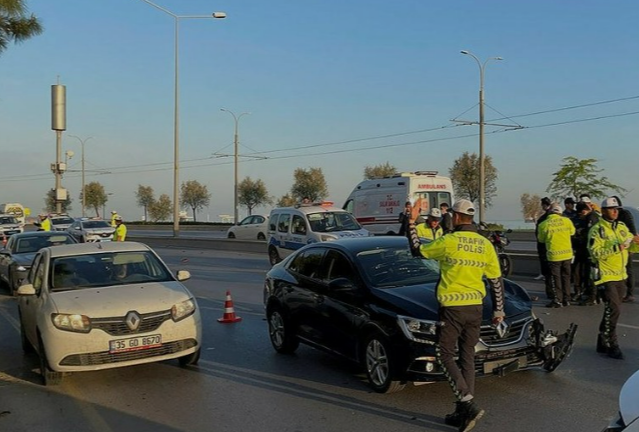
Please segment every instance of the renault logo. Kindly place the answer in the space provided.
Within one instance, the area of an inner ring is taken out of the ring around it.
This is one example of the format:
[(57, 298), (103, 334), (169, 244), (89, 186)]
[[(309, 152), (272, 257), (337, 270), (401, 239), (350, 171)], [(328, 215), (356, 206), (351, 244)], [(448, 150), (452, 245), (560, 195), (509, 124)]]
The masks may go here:
[(501, 321), (495, 328), (496, 333), (497, 333), (500, 338), (503, 338), (508, 334), (509, 330), (509, 324), (505, 321)]
[(137, 312), (133, 311), (131, 311), (126, 315), (125, 322), (131, 331), (135, 331), (139, 328), (141, 321), (141, 319)]

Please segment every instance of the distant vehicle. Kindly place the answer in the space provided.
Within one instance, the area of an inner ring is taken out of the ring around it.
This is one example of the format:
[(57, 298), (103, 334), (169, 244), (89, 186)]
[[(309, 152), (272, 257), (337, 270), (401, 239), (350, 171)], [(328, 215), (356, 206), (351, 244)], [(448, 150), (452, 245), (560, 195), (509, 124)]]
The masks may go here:
[(321, 203), (301, 204), (295, 207), (285, 207), (273, 209), (269, 215), (268, 244), (268, 250), (269, 260), (272, 266), (296, 250), (311, 243), (330, 241), (350, 237), (366, 237), (371, 234), (359, 224), (350, 213), (342, 209), (332, 206), (333, 202), (323, 202)]
[(52, 226), (52, 230), (59, 231), (66, 231), (76, 220), (66, 215), (54, 215), (49, 218), (51, 222)]
[(404, 172), (388, 177), (365, 180), (359, 183), (350, 194), (342, 208), (354, 215), (358, 222), (372, 233), (376, 235), (391, 235), (398, 234), (400, 229), (399, 217), (403, 210), (407, 201), (415, 202), (418, 198), (422, 198), (423, 206), (420, 213), (424, 215), (432, 208), (439, 208), (440, 204), (445, 203), (452, 207), (454, 197), (452, 183), (450, 178), (437, 175), (438, 171), (418, 171), (414, 172)]
[(6, 285), (11, 293), (15, 295), (15, 293), (31, 267), (35, 255), (41, 248), (64, 244), (72, 244), (76, 243), (75, 239), (65, 232), (43, 231), (38, 232), (27, 232), (13, 235), (9, 239), (5, 247), (0, 250), (0, 281)]
[(40, 358), (40, 371), (45, 385), (54, 385), (60, 382), (65, 372), (91, 371), (175, 359), (182, 365), (194, 365), (199, 361), (202, 334), (200, 313), (195, 298), (181, 282), (190, 278), (189, 271), (180, 271), (174, 276), (154, 251), (145, 245), (133, 242), (113, 242), (102, 244), (79, 244), (44, 248), (36, 255), (27, 283), (18, 288), (18, 299), (22, 346), (25, 352), (36, 351)]
[[(407, 382), (430, 382), (447, 380), (445, 374), (437, 360), (438, 309), (436, 286), (440, 276), (438, 264), (434, 261), (411, 256), (406, 237), (383, 236), (340, 240), (309, 245), (295, 252), (267, 273), (264, 286), (264, 299), (271, 343), (278, 353), (293, 353), (300, 342), (348, 358), (362, 365), (372, 388), (377, 392), (388, 393), (402, 389)], [(480, 340), (475, 347), (477, 376), (503, 375), (509, 372), (537, 368), (553, 372), (570, 353), (577, 327), (572, 323), (566, 333), (560, 335), (545, 329), (541, 321), (534, 315), (530, 298), (525, 289), (505, 278), (505, 321), (496, 328), (492, 323), (492, 306), (490, 296), (484, 299), (483, 319)]]
[(111, 241), (115, 230), (107, 221), (87, 219), (88, 220), (76, 220), (67, 230), (79, 243), (93, 242), (104, 242)]
[(251, 215), (243, 219), (240, 223), (229, 228), (227, 232), (227, 238), (231, 239), (238, 238), (236, 239), (261, 240), (266, 240), (266, 236), (268, 232), (268, 217), (260, 215)]
[(618, 413), (613, 419), (607, 427), (602, 430), (602, 432), (639, 432), (639, 371), (637, 371), (624, 383), (619, 396), (619, 409)]
[(13, 215), (0, 214), (0, 237), (5, 236), (9, 236), (23, 232), (23, 227)]
[(24, 207), (19, 203), (4, 203), (0, 205), (0, 214), (11, 215), (15, 217), (19, 224), (24, 225), (26, 216)]

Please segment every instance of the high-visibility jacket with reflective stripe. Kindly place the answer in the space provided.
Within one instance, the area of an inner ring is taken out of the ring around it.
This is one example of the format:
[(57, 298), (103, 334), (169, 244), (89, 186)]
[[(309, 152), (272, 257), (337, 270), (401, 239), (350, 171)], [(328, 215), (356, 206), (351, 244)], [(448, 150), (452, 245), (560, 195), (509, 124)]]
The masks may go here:
[(626, 265), (629, 258), (628, 252), (639, 252), (639, 245), (631, 242), (628, 248), (622, 250), (621, 245), (629, 242), (633, 239), (633, 235), (624, 223), (615, 221), (613, 222), (601, 218), (598, 223), (591, 228), (588, 235), (588, 247), (592, 260), (599, 269), (600, 278), (594, 281), (595, 285), (600, 285), (607, 282), (622, 281), (627, 278)]
[(127, 230), (126, 226), (122, 223), (118, 226), (117, 226), (113, 235), (113, 241), (125, 241), (127, 232)]
[(571, 238), (576, 232), (575, 227), (571, 220), (564, 216), (552, 212), (539, 226), (537, 236), (538, 242), (546, 244), (546, 256), (548, 261), (553, 262), (563, 261), (572, 259), (573, 253)]
[(431, 240), (435, 240), (443, 235), (443, 229), (439, 225), (433, 229), (426, 223), (423, 223), (416, 226), (417, 235), (421, 238), (423, 238)]
[(483, 278), (495, 279), (501, 277), (500, 265), (494, 248), (487, 238), (473, 231), (458, 230), (445, 235), (430, 243), (420, 246), (420, 253), (427, 258), (437, 260), (440, 265), (441, 273), (440, 280), (437, 286), (437, 297), (439, 304), (445, 307), (456, 306), (481, 305), (486, 294), (486, 290)]
[(43, 231), (51, 231), (51, 222), (49, 218), (46, 218), (41, 222), (40, 227)]

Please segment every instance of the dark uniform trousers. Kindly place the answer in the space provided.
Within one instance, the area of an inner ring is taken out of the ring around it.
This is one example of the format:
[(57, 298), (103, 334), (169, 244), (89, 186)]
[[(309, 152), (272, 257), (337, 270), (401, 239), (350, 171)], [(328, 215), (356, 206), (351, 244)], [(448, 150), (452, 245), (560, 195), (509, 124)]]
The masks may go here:
[(554, 295), (554, 286), (550, 268), (549, 263), (547, 259), (546, 244), (537, 242), (537, 249), (540, 266), (540, 272), (544, 277), (545, 290), (547, 298), (553, 300), (555, 296)]
[(635, 279), (633, 269), (633, 253), (629, 253), (628, 258), (628, 262), (626, 268), (627, 275), (626, 284), (627, 287), (626, 296), (634, 296), (634, 289)]
[(622, 300), (626, 289), (626, 281), (614, 281), (603, 283), (603, 295), (605, 302), (604, 314), (599, 329), (603, 335), (606, 342), (612, 346), (617, 345), (617, 338), (616, 327), (619, 319)]
[[(437, 348), (438, 360), (452, 388), (457, 400), (461, 401), (464, 396), (474, 394), (475, 382), (475, 345), (479, 342), (483, 305), (478, 305), (464, 306), (440, 307), (439, 312), (439, 319), (443, 324), (439, 329), (439, 343)], [(459, 350), (459, 365), (455, 362), (456, 346)]]
[(554, 300), (560, 302), (566, 302), (570, 301), (571, 283), (571, 259), (561, 261), (553, 261), (549, 262), (550, 271), (553, 282), (553, 288)]

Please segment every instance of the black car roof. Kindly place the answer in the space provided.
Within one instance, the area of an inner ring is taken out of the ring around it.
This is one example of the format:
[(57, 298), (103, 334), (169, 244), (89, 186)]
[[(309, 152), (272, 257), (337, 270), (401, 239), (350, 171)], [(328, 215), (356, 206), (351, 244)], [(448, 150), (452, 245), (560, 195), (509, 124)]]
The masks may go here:
[(345, 238), (329, 242), (315, 243), (314, 246), (335, 248), (347, 251), (353, 254), (357, 254), (363, 251), (379, 248), (392, 248), (403, 247), (408, 248), (408, 238), (401, 236), (376, 236), (374, 237), (363, 237)]
[(47, 237), (65, 235), (70, 236), (69, 234), (63, 231), (26, 231), (22, 233), (13, 234), (12, 237), (18, 239), (16, 238), (29, 237)]

